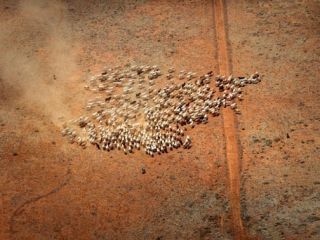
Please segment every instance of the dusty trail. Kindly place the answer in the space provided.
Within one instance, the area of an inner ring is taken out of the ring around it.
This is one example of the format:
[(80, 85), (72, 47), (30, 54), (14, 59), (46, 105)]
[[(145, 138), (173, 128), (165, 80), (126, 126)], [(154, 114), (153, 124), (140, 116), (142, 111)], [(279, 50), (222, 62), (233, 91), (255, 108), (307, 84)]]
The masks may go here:
[[(226, 109), (223, 113), (223, 119), (226, 150), (226, 157), (228, 165), (229, 177), (230, 203), (232, 214), (232, 222), (235, 239), (248, 239), (247, 235), (243, 226), (241, 217), (240, 200), (240, 164), (239, 149), (236, 123), (237, 119), (234, 113), (231, 109)], [(217, 40), (218, 62), (219, 70), (220, 74), (228, 75), (232, 72), (230, 60), (228, 53), (227, 36), (224, 0), (214, 0), (213, 3), (214, 17)]]

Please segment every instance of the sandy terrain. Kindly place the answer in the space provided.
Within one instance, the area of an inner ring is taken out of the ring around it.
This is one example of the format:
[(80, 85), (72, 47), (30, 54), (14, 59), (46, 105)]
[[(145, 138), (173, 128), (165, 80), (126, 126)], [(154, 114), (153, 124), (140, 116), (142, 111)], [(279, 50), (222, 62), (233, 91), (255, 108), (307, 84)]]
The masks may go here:
[[(32, 0), (18, 1), (0, 0), (0, 235), (0, 239), (247, 239), (320, 239), (320, 146), (319, 66), (320, 56), (319, 34), (320, 3), (316, 1), (225, 1), (220, 10), (212, 1), (202, 0), (176, 1), (130, 1), (50, 1)], [(84, 149), (67, 143), (60, 133), (62, 123), (81, 114), (85, 103), (91, 96), (83, 90), (84, 79), (104, 67), (128, 62), (186, 69), (200, 73), (228, 71), (241, 76), (257, 71), (263, 74), (263, 80), (259, 85), (245, 87), (244, 100), (240, 105), (241, 115), (224, 112), (223, 116), (210, 118), (208, 124), (198, 126), (190, 131), (194, 146), (189, 150), (181, 149), (152, 158), (140, 152), (125, 156), (121, 151), (103, 152), (91, 147)], [(243, 235), (238, 236), (235, 210), (238, 206)], [(235, 168), (240, 177), (235, 179), (230, 168), (230, 157), (238, 161)], [(235, 121), (229, 132), (225, 132), (232, 117)], [(218, 12), (223, 13), (223, 24), (218, 23)], [(230, 131), (235, 140), (230, 142)], [(225, 53), (228, 63), (222, 57)], [(237, 180), (233, 186), (231, 179)]]
[(239, 131), (242, 150), (243, 167), (241, 199), (243, 219), (251, 233), (257, 233), (267, 239), (318, 239), (320, 235), (320, 211), (319, 178), (318, 174), (320, 170), (319, 157), (319, 116), (319, 62), (320, 58), (319, 37), (319, 16), (320, 4), (312, 1), (289, 1), (259, 2), (241, 3), (233, 1), (228, 4), (229, 38), (232, 51), (233, 72), (239, 74), (249, 72), (257, 69), (265, 74), (265, 79), (256, 91), (248, 91), (246, 104), (243, 108), (243, 113), (239, 118)]

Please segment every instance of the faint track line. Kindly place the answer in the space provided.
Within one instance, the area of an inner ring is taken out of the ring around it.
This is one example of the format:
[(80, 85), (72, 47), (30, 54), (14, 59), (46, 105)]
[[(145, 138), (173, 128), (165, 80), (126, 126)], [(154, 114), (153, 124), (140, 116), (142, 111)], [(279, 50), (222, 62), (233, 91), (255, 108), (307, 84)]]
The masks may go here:
[(56, 187), (50, 191), (46, 193), (41, 195), (35, 196), (27, 200), (16, 209), (11, 216), (9, 222), (9, 228), (10, 234), (13, 234), (17, 232), (14, 230), (15, 220), (23, 211), (25, 207), (38, 201), (49, 196), (58, 192), (69, 183), (72, 175), (71, 169), (71, 165), (70, 160), (69, 160), (67, 172), (64, 177), (64, 180)]

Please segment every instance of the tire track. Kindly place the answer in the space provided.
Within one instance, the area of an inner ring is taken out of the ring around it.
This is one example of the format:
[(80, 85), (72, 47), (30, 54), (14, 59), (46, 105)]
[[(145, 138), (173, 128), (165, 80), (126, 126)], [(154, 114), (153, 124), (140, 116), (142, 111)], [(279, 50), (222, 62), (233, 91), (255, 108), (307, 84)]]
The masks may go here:
[[(234, 112), (228, 108), (223, 111), (222, 116), (223, 120), (226, 149), (226, 157), (228, 166), (229, 182), (229, 198), (231, 209), (232, 223), (234, 238), (237, 239), (248, 239), (248, 237), (242, 223), (240, 201), (240, 171), (241, 167), (240, 160), (240, 150), (237, 132), (237, 119)], [(218, 67), (220, 74), (229, 75), (232, 71), (232, 65), (230, 59), (228, 48), (226, 23), (226, 12), (224, 0), (213, 0), (214, 21), (216, 34), (216, 40), (218, 56)]]

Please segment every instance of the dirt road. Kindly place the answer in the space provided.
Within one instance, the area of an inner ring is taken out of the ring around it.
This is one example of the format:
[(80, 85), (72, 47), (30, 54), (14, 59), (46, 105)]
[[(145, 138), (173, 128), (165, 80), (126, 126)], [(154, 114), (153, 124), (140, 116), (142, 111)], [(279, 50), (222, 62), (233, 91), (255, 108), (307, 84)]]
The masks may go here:
[[(194, 1), (43, 1), (39, 0), (19, 1), (0, 0), (0, 176), (0, 239), (249, 239), (316, 239), (320, 238), (319, 153), (319, 53), (319, 3), (315, 1)], [(138, 152), (128, 156), (118, 152), (100, 152), (90, 147), (84, 150), (68, 143), (60, 135), (61, 123), (82, 113), (86, 98), (90, 97), (83, 89), (83, 80), (103, 67), (129, 62), (140, 64), (154, 64), (205, 73), (209, 70), (237, 75), (249, 74), (257, 70), (264, 75), (262, 84), (245, 89), (244, 100), (239, 106), (243, 114), (236, 116), (226, 110), (222, 116), (210, 119), (208, 124), (195, 127), (190, 133), (194, 146), (188, 150), (180, 150), (152, 158)]]
[[(233, 234), (235, 239), (245, 239), (249, 238), (243, 226), (241, 217), (240, 198), (240, 181), (241, 163), (239, 147), (239, 141), (237, 131), (237, 118), (233, 110), (227, 109), (222, 114), (226, 151), (226, 159), (228, 167), (229, 183), (229, 198), (231, 210)], [(226, 4), (223, 0), (214, 1), (214, 5), (213, 7), (215, 19), (215, 26), (217, 37), (217, 45), (219, 73), (223, 75), (228, 75), (232, 74), (232, 66), (229, 55), (230, 54), (230, 50), (228, 46), (228, 39), (226, 11)]]

